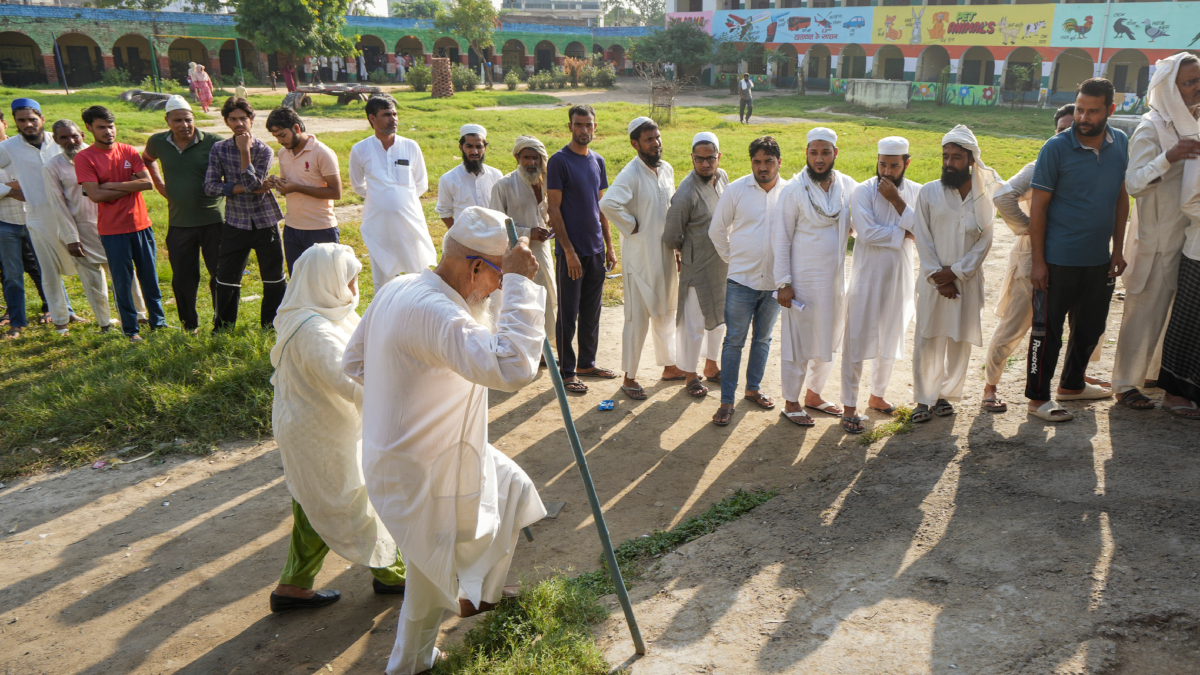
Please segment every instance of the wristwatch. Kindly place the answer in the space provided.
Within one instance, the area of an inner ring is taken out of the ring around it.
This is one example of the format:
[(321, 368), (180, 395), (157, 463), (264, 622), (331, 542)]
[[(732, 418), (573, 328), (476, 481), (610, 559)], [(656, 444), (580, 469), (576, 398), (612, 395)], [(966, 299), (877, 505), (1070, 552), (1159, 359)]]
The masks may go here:
[(781, 290), (785, 288), (790, 288), (792, 283), (788, 282), (786, 283), (782, 283), (777, 286), (777, 290)]

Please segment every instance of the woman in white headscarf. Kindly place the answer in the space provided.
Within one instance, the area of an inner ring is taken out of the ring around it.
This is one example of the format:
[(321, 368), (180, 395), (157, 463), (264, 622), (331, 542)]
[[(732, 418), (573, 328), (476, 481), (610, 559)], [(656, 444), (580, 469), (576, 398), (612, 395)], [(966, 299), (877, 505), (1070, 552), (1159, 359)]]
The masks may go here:
[(336, 244), (316, 244), (297, 260), (290, 284), (274, 321), (278, 340), (269, 357), (276, 370), (271, 382), (274, 386), (273, 427), (283, 463), (287, 485), (293, 499), (294, 522), (287, 561), (278, 586), (270, 596), (272, 612), (315, 607), (335, 602), (341, 595), (336, 591), (312, 591), (313, 582), (330, 548), (345, 559), (372, 567), (375, 593), (403, 593), (405, 573), (397, 547), (369, 501), (361, 463), (362, 387), (342, 373), (342, 355), (360, 318), (355, 310), (359, 300), (357, 277), (362, 265), (349, 247)]
[(213, 100), (213, 84), (203, 65), (196, 65), (195, 73), (192, 78), (192, 83), (197, 101), (201, 106), (205, 113), (209, 113), (209, 107)]

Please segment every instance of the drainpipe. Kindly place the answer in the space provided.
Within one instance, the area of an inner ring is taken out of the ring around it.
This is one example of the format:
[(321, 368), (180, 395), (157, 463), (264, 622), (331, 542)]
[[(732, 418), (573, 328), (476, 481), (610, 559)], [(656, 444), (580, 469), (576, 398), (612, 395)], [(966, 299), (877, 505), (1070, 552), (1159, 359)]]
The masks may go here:
[(1108, 23), (1111, 6), (1111, 0), (1106, 0), (1105, 5), (1106, 8), (1104, 18), (1104, 23), (1102, 27), (1102, 33), (1097, 62), (1095, 68), (1094, 77), (1101, 77), (1104, 60), (1103, 58), (1107, 34), (1109, 27)]

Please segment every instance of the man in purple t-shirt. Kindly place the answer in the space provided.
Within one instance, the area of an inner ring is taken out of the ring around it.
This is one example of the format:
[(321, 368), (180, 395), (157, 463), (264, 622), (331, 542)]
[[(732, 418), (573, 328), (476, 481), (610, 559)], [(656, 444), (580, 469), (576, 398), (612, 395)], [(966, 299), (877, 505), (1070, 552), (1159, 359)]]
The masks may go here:
[[(599, 201), (608, 185), (605, 162), (602, 156), (587, 148), (595, 133), (595, 112), (589, 105), (575, 105), (569, 111), (570, 143), (550, 157), (547, 166), (547, 187), (549, 218), (556, 240), (556, 284), (559, 292), (556, 338), (561, 373), (567, 390), (582, 393), (589, 389), (578, 377), (615, 378), (618, 374), (609, 369), (597, 367), (595, 361), (598, 344), (602, 292), (606, 273), (617, 263), (608, 222), (599, 209)], [(578, 360), (572, 344), (576, 330), (578, 321)]]

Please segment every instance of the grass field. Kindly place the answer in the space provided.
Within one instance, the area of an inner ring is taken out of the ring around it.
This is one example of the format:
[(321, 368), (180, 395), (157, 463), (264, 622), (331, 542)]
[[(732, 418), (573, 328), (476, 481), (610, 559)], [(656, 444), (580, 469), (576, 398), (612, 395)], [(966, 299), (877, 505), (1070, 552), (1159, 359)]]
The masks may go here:
[[(270, 433), (270, 368), (267, 358), (273, 337), (256, 328), (262, 282), (253, 261), (244, 282), (240, 327), (230, 335), (185, 335), (173, 330), (147, 336), (146, 343), (132, 350), (117, 334), (99, 335), (94, 326), (76, 327), (67, 338), (57, 338), (45, 327), (32, 327), (20, 341), (0, 345), (0, 455), (0, 479), (58, 465), (75, 466), (117, 449), (153, 450), (180, 437), (189, 443), (183, 450), (203, 451), (219, 439), (259, 437)], [(568, 142), (566, 109), (473, 110), (478, 107), (543, 103), (557, 99), (523, 92), (479, 91), (440, 100), (412, 92), (397, 92), (403, 134), (422, 144), (432, 189), (422, 200), (431, 234), (438, 247), (445, 229), (433, 211), (438, 177), (459, 163), (458, 128), (469, 120), (489, 128), (489, 163), (507, 172), (516, 167), (509, 151), (516, 135), (535, 134), (553, 152)], [(911, 179), (924, 183), (940, 172), (940, 138), (953, 121), (977, 122), (985, 161), (1008, 177), (1035, 156), (1050, 112), (944, 108), (906, 111), (904, 121), (828, 116), (827, 124), (840, 134), (838, 168), (861, 180), (872, 175), (877, 139), (899, 133), (912, 141)], [(723, 145), (722, 166), (733, 179), (749, 172), (748, 143), (759, 135), (774, 135), (783, 147), (784, 176), (802, 170), (805, 125), (741, 125), (721, 121), (725, 108), (684, 108), (663, 132), (665, 159), (673, 165), (677, 182), (690, 170), (689, 144), (698, 130), (715, 130)], [(163, 126), (161, 113), (144, 113), (114, 99), (119, 89), (92, 89), (72, 95), (41, 95), (47, 119), (76, 118), (82, 108), (100, 102), (118, 114), (119, 139), (135, 144)], [(610, 182), (634, 155), (625, 132), (627, 120), (645, 112), (644, 106), (627, 103), (597, 105), (599, 131), (592, 147), (606, 158)], [(155, 191), (145, 193), (159, 244), (159, 277), (169, 323), (178, 324), (171, 289), (171, 272), (163, 246), (167, 217), (166, 203)], [(810, 109), (839, 106), (831, 97), (764, 97), (757, 112), (774, 116), (811, 117)], [(364, 131), (323, 134), (319, 137), (339, 155), (344, 184), (348, 185), (348, 157), (351, 146), (368, 134)], [(67, 277), (67, 289), (76, 313), (91, 318), (77, 278)], [(342, 239), (369, 264), (356, 222), (342, 227)], [(348, 110), (328, 98), (304, 112), (312, 116), (331, 117)], [(606, 283), (605, 300), (609, 306), (621, 302), (620, 278)], [(362, 312), (374, 294), (368, 269), (361, 276)], [(211, 301), (201, 293), (201, 324), (212, 319)], [(37, 96), (39, 92), (0, 88), (0, 97)], [(360, 204), (361, 198), (347, 188), (338, 205)], [(27, 306), (36, 306), (36, 292), (27, 282)], [(264, 111), (273, 97), (255, 97)]]

